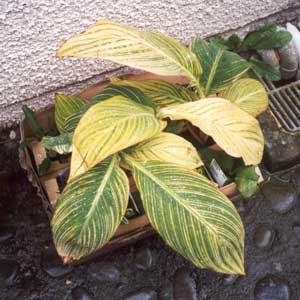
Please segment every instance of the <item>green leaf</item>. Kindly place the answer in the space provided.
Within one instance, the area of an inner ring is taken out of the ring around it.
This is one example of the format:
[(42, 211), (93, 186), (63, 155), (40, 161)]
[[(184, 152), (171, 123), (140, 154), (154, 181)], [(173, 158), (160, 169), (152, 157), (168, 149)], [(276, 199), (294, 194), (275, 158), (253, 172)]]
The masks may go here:
[(125, 213), (128, 204), (129, 190), (129, 183), (125, 173), (118, 165), (118, 157), (112, 156), (94, 167), (67, 185), (57, 202), (53, 218), (51, 223), (54, 242), (59, 255), (68, 258), (68, 260), (77, 260), (92, 253), (107, 243), (114, 234), (118, 227)]
[(250, 67), (249, 63), (237, 54), (232, 52), (227, 51), (221, 48), (216, 46), (215, 44), (211, 44), (199, 38), (195, 38), (192, 42), (190, 47), (194, 53), (195, 53), (202, 64), (203, 72), (201, 79), (201, 83), (204, 90), (204, 94), (208, 96), (217, 92), (221, 91), (233, 82), (241, 77)]
[(229, 100), (237, 105), (244, 111), (255, 117), (267, 109), (268, 105), (268, 95), (263, 85), (260, 81), (253, 79), (242, 78), (235, 82), (230, 86), (221, 92), (219, 95), (221, 97)]
[(73, 140), (73, 150), (71, 162), (70, 179), (83, 173), (109, 156), (120, 151), (152, 137), (165, 128), (167, 122), (163, 122), (156, 118), (154, 111), (148, 106), (139, 104), (122, 96), (116, 96), (112, 98), (93, 105), (83, 116), (74, 133)]
[(30, 128), (35, 135), (40, 138), (44, 136), (45, 133), (44, 130), (39, 123), (33, 110), (30, 109), (27, 105), (23, 105), (22, 108), (23, 111), (25, 115), (26, 121), (27, 121)]
[(258, 75), (262, 78), (267, 79), (265, 80), (277, 81), (281, 79), (281, 74), (279, 69), (276, 69), (272, 66), (262, 61), (255, 58), (250, 58), (249, 63), (250, 63), (252, 68), (255, 72)]
[(278, 31), (277, 26), (273, 25), (268, 25), (258, 30), (250, 33), (245, 37), (240, 49), (241, 51), (252, 50), (260, 50), (269, 49), (280, 48), (286, 45), (292, 39), (292, 35), (286, 31)]
[(183, 138), (174, 134), (165, 132), (162, 132), (145, 141), (138, 144), (130, 149), (130, 156), (137, 160), (146, 161), (153, 160), (157, 161), (175, 163), (189, 169), (195, 169), (203, 165), (201, 160), (197, 151), (191, 143), (187, 141)]
[(55, 97), (55, 119), (56, 125), (60, 133), (65, 133), (64, 125), (68, 117), (69, 117), (75, 113), (79, 112), (81, 108), (85, 106), (87, 103), (86, 101), (76, 96), (70, 96), (62, 94), (56, 94)]
[(64, 133), (60, 135), (52, 137), (53, 136), (47, 136), (42, 139), (42, 143), (46, 149), (54, 151), (60, 154), (64, 154), (69, 153), (72, 151), (72, 138), (73, 134), (71, 133)]
[(197, 83), (201, 73), (201, 66), (195, 55), (191, 51), (174, 39), (161, 34), (137, 29), (111, 22), (107, 20), (100, 20), (90, 27), (85, 32), (73, 37), (64, 43), (57, 52), (57, 56), (94, 57), (106, 59), (135, 68), (140, 69), (161, 75), (175, 75), (188, 77), (193, 85)]
[(231, 274), (244, 274), (244, 231), (242, 222), (235, 208), (229, 199), (217, 189), (215, 185), (206, 178), (195, 171), (189, 170), (174, 164), (149, 161), (144, 163), (125, 157), (126, 162), (131, 165), (134, 179), (141, 195), (146, 214), (152, 225), (167, 243), (171, 247), (200, 268), (211, 268), (216, 271)]
[(219, 98), (208, 98), (188, 103), (170, 106), (161, 109), (158, 115), (159, 117), (164, 118), (168, 117), (172, 120), (179, 120), (184, 119), (189, 121), (195, 126), (214, 139), (215, 141), (225, 152), (234, 157), (242, 157), (246, 165), (255, 165), (261, 162), (264, 146), (264, 138), (258, 122), (255, 118), (242, 110), (236, 105), (225, 99)]
[(258, 185), (259, 177), (256, 172), (254, 166), (249, 166), (247, 167), (243, 167), (239, 168), (236, 172), (235, 181), (239, 190), (243, 197), (248, 198), (252, 196), (256, 191)]
[(51, 166), (52, 163), (50, 158), (48, 157), (46, 157), (41, 163), (38, 167), (38, 172), (39, 176), (43, 176), (46, 175), (49, 170), (50, 170)]
[(126, 85), (134, 87), (140, 90), (146, 95), (152, 99), (156, 106), (164, 106), (188, 102), (196, 100), (197, 98), (196, 94), (184, 87), (176, 84), (172, 84), (168, 82), (161, 80), (148, 80), (134, 81), (128, 80), (112, 79), (112, 82), (116, 85), (121, 86)]

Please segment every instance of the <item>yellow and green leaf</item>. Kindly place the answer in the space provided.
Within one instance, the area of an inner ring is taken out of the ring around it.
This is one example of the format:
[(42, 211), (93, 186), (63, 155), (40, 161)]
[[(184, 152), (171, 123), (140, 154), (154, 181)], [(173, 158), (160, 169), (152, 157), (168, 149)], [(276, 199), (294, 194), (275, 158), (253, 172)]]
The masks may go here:
[(57, 136), (51, 137), (53, 136), (47, 136), (43, 137), (42, 142), (42, 143), (46, 149), (54, 151), (60, 154), (66, 154), (71, 152), (72, 150), (72, 138), (73, 134), (71, 133), (64, 133)]
[(73, 140), (73, 151), (71, 161), (70, 180), (75, 177), (85, 172), (109, 156), (122, 150), (134, 145), (155, 135), (164, 129), (167, 123), (157, 119), (153, 109), (145, 105), (142, 105), (121, 96), (116, 96), (112, 98), (93, 105), (82, 117), (74, 133)]
[(161, 75), (172, 75), (185, 76), (189, 78), (192, 85), (197, 83), (202, 71), (201, 66), (194, 53), (174, 39), (158, 33), (141, 30), (122, 25), (106, 20), (100, 20), (90, 27), (84, 32), (71, 38), (64, 43), (57, 52), (58, 57), (66, 56), (81, 57), (93, 57), (107, 59), (115, 62)]
[(243, 110), (251, 115), (255, 117), (267, 109), (268, 105), (268, 96), (266, 91), (262, 83), (257, 80), (248, 78), (243, 78), (245, 79), (240, 79), (232, 84), (232, 85), (228, 87), (219, 94), (220, 97), (227, 99), (239, 106)]
[(168, 82), (161, 80), (142, 80), (138, 81), (128, 80), (123, 80), (112, 78), (112, 82), (116, 85), (127, 86), (131, 86), (137, 88), (150, 98), (152, 99), (156, 106), (164, 106), (183, 103), (193, 101), (197, 99), (197, 97), (195, 93), (184, 87), (176, 84), (172, 84)]
[(125, 173), (119, 166), (117, 156), (112, 156), (83, 174), (67, 185), (57, 202), (53, 218), (51, 223), (54, 242), (59, 255), (70, 260), (77, 260), (92, 253), (107, 243), (114, 234), (118, 227), (125, 213), (128, 204), (129, 190), (129, 183)]
[(222, 90), (236, 80), (240, 78), (243, 74), (249, 70), (250, 64), (244, 59), (237, 54), (226, 50), (224, 48), (216, 46), (215, 44), (206, 42), (200, 38), (195, 38), (192, 42), (190, 47), (192, 51), (196, 54), (202, 65), (203, 72), (201, 79), (201, 83), (205, 96), (210, 96), (208, 95), (214, 94)]
[(125, 160), (131, 167), (136, 184), (141, 195), (145, 212), (152, 225), (171, 247), (200, 268), (211, 268), (218, 272), (233, 274), (244, 274), (244, 231), (242, 222), (235, 208), (229, 199), (217, 189), (215, 185), (206, 178), (195, 171), (184, 168), (175, 164), (150, 161), (146, 162), (139, 162), (125, 155)]
[(64, 128), (64, 126), (66, 119), (75, 113), (79, 112), (87, 103), (86, 101), (76, 96), (70, 96), (62, 94), (56, 94), (55, 97), (55, 120), (57, 128), (60, 132), (60, 133), (64, 133), (66, 132)]
[(159, 116), (163, 118), (169, 117), (172, 120), (176, 120), (185, 119), (189, 121), (194, 125), (200, 128), (203, 132), (212, 137), (221, 148), (230, 155), (234, 157), (242, 157), (246, 165), (254, 165), (259, 164), (262, 158), (264, 146), (264, 142), (263, 135), (258, 122), (255, 118), (242, 110), (236, 105), (225, 99), (219, 98), (208, 98), (184, 104), (175, 105), (163, 108), (160, 111)]
[(112, 84), (107, 87), (100, 93), (93, 97), (90, 102), (87, 103), (81, 110), (76, 113), (69, 116), (66, 120), (64, 124), (64, 129), (68, 132), (73, 132), (78, 124), (82, 116), (89, 108), (95, 104), (100, 102), (111, 98), (115, 96), (122, 96), (136, 102), (150, 107), (155, 108), (155, 105), (150, 97), (147, 96), (141, 91), (138, 88), (130, 86), (124, 86)]
[(165, 162), (175, 163), (189, 169), (195, 169), (203, 165), (203, 163), (201, 160), (197, 151), (192, 144), (183, 138), (174, 134), (165, 132), (161, 132), (155, 136), (150, 139), (140, 143), (136, 146), (132, 147), (130, 152), (130, 156), (138, 160), (145, 161), (149, 161), (149, 160)]

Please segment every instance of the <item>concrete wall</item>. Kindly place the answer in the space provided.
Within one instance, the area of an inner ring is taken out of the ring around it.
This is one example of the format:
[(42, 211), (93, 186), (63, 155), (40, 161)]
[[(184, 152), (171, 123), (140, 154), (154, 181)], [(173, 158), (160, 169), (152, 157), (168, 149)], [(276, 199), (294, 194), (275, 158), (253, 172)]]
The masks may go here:
[(81, 31), (98, 19), (104, 18), (142, 28), (146, 28), (168, 34), (187, 44), (193, 35), (199, 35), (203, 37), (249, 25), (258, 20), (263, 19), (289, 9), (289, 15), (294, 12), (292, 8), (300, 7), (300, 0), (173, 0), (29, 0), (0, 0), (0, 7), (0, 113), (0, 125), (8, 126), (20, 117), (20, 110), (21, 104), (26, 103), (39, 110), (52, 101), (54, 91), (67, 91), (74, 92), (92, 82), (99, 80), (99, 74), (113, 69), (119, 66), (106, 62), (89, 59), (56, 59), (55, 51), (64, 40)]

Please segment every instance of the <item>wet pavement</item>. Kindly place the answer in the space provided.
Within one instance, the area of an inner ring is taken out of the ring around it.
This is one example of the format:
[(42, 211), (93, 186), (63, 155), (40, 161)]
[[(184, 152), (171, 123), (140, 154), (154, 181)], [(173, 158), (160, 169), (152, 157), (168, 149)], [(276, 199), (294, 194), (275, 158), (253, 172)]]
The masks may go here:
[(42, 207), (41, 201), (36, 195), (35, 190), (27, 180), (25, 172), (18, 165), (18, 146), (17, 139), (9, 140), (9, 132), (2, 132), (0, 141), (0, 299), (7, 300), (13, 299), (22, 300), (133, 300), (287, 300), (300, 300), (300, 166), (269, 176), (265, 174), (266, 181), (251, 199), (240, 199), (236, 204), (245, 224), (246, 236), (246, 276), (241, 276), (217, 274), (208, 270), (199, 270), (173, 251), (156, 235), (88, 263), (72, 267), (62, 265), (53, 248), (48, 219)]

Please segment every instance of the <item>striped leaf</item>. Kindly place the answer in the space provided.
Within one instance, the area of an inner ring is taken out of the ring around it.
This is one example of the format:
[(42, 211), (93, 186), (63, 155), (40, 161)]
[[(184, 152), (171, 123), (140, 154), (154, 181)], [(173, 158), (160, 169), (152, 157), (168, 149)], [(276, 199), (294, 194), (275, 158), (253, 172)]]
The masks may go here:
[(258, 81), (259, 80), (244, 78), (246, 79), (240, 79), (227, 88), (218, 95), (221, 97), (227, 99), (236, 104), (243, 110), (251, 115), (255, 117), (267, 109), (268, 105), (268, 96), (263, 84)]
[(46, 149), (54, 151), (60, 154), (66, 154), (71, 152), (72, 150), (72, 138), (73, 134), (71, 133), (64, 133), (62, 134), (57, 136), (51, 137), (53, 136), (46, 136), (42, 139), (42, 143)]
[(183, 138), (174, 134), (165, 132), (161, 132), (152, 138), (141, 143), (136, 146), (134, 146), (130, 152), (130, 156), (131, 156), (135, 159), (143, 161), (149, 161), (149, 160), (165, 162), (175, 163), (189, 169), (195, 169), (203, 165), (203, 163), (201, 160), (197, 151), (192, 144)]
[(175, 164), (156, 162), (140, 162), (126, 156), (125, 160), (131, 167), (136, 184), (141, 194), (144, 209), (152, 225), (171, 247), (200, 268), (211, 268), (216, 271), (231, 274), (244, 274), (244, 231), (242, 222), (235, 208), (229, 199), (223, 194), (204, 176)]
[(146, 80), (136, 81), (115, 79), (111, 79), (115, 85), (125, 85), (134, 87), (140, 90), (146, 95), (151, 98), (154, 103), (158, 106), (164, 106), (183, 103), (193, 101), (197, 99), (196, 94), (184, 87), (161, 80)]
[(264, 145), (263, 135), (258, 122), (255, 118), (242, 110), (237, 106), (229, 101), (221, 98), (208, 98), (193, 102), (162, 108), (159, 114), (160, 117), (168, 117), (173, 120), (185, 119), (189, 121), (194, 125), (200, 128), (203, 132), (212, 137), (221, 148), (230, 155), (234, 157), (242, 157), (246, 165), (255, 165), (261, 162)]
[(56, 125), (58, 130), (62, 133), (66, 132), (64, 128), (64, 124), (67, 118), (76, 113), (83, 107), (87, 104), (87, 102), (80, 98), (75, 96), (70, 96), (62, 94), (56, 94), (55, 97), (55, 119)]
[(191, 46), (192, 51), (196, 54), (202, 65), (203, 71), (201, 79), (201, 83), (204, 90), (204, 94), (208, 96), (215, 93), (220, 91), (242, 76), (246, 72), (249, 70), (250, 66), (248, 62), (242, 58), (236, 53), (230, 52), (221, 47), (216, 46), (215, 44), (206, 42), (200, 38), (196, 38), (192, 41)]
[(107, 87), (100, 93), (91, 99), (91, 101), (81, 108), (81, 110), (74, 114), (69, 116), (66, 120), (64, 125), (64, 129), (68, 132), (72, 132), (74, 131), (82, 116), (89, 108), (95, 104), (100, 102), (111, 98), (115, 96), (124, 96), (124, 97), (141, 104), (151, 106), (149, 107), (155, 108), (153, 101), (141, 91), (138, 88), (129, 86), (124, 86), (112, 84)]
[(117, 63), (144, 70), (161, 75), (171, 75), (186, 76), (191, 80), (192, 84), (196, 84), (201, 74), (201, 66), (195, 55), (191, 51), (174, 39), (161, 34), (137, 29), (111, 22), (107, 20), (100, 20), (90, 27), (85, 32), (73, 37), (64, 43), (57, 52), (58, 57), (66, 56), (83, 57), (96, 57), (110, 60)]
[(152, 137), (162, 130), (167, 124), (157, 119), (152, 108), (137, 103), (121, 96), (116, 96), (112, 98), (101, 102), (92, 106), (83, 116), (74, 133), (73, 140), (73, 150), (71, 162), (70, 179), (83, 173), (100, 162), (107, 157), (142, 141)]
[(57, 251), (60, 256), (65, 257), (69, 260), (76, 260), (88, 255), (101, 247), (110, 240), (118, 227), (125, 213), (128, 204), (129, 190), (129, 183), (125, 173), (118, 165), (118, 157), (112, 156), (96, 166), (67, 185), (57, 202), (54, 215), (51, 223), (54, 241)]

